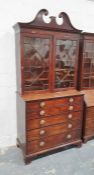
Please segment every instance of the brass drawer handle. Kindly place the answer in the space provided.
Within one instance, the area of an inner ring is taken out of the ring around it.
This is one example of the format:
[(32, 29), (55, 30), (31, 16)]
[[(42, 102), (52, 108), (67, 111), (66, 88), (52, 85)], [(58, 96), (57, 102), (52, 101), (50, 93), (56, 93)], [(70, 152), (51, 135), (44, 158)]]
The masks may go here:
[(69, 106), (69, 110), (73, 110), (74, 107), (73, 106)]
[(73, 102), (75, 100), (73, 98), (69, 98), (69, 102)]
[(43, 109), (41, 112), (40, 110), (40, 114), (41, 116), (45, 114), (45, 111)]
[(44, 135), (45, 134), (45, 130), (41, 130), (40, 133), (40, 135)]
[(72, 123), (68, 124), (68, 128), (72, 128), (72, 124), (70, 124)]
[(71, 133), (70, 135), (69, 133), (67, 136), (67, 139), (71, 139), (72, 137)]
[(41, 102), (40, 105), (40, 107), (43, 107), (47, 104), (45, 102)]
[(44, 143), (46, 142), (42, 141), (38, 144), (42, 147), (46, 144)]
[(31, 31), (34, 35), (35, 34), (38, 32), (33, 30)]
[(40, 123), (41, 125), (45, 123), (45, 120), (40, 120)]
[(72, 117), (72, 114), (68, 114), (68, 118), (71, 119), (72, 119), (73, 115)]

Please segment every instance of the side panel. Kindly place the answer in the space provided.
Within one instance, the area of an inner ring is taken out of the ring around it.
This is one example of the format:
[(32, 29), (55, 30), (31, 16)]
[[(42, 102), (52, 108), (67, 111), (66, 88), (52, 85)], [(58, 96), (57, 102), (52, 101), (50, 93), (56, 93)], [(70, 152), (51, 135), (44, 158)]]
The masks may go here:
[(17, 92), (21, 93), (21, 60), (20, 47), (20, 34), (21, 33), (17, 32), (15, 34), (15, 51), (16, 59), (15, 57), (16, 61), (16, 78), (17, 88)]
[(24, 149), (25, 152), (26, 137), (26, 125), (25, 127), (26, 124), (25, 119), (26, 121), (25, 116), (25, 112), (26, 114), (25, 109), (25, 103), (21, 97), (19, 95), (18, 93), (16, 99), (17, 97), (16, 101), (17, 99), (17, 139), (20, 144), (22, 149)]

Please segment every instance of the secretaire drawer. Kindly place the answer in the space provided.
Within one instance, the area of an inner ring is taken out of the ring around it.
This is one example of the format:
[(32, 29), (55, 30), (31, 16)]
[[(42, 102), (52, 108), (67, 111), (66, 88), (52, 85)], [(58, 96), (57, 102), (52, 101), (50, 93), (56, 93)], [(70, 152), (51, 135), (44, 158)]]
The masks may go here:
[(79, 130), (74, 131), (70, 132), (72, 133), (68, 132), (52, 136), (47, 137), (32, 141), (27, 143), (27, 154), (32, 153), (38, 152), (44, 150), (54, 147), (56, 147), (60, 145), (64, 145), (65, 143), (69, 143), (73, 141), (80, 140), (81, 138), (81, 131)]
[(58, 124), (64, 122), (74, 121), (78, 120), (82, 120), (82, 115), (81, 111), (77, 112), (69, 113), (67, 115), (67, 113), (56, 116), (42, 118), (27, 120), (26, 124), (27, 122), (26, 126), (28, 130), (31, 129), (33, 129), (43, 127), (50, 125)]
[(52, 135), (54, 135), (62, 133), (69, 131), (71, 132), (72, 130), (76, 130), (81, 128), (81, 121), (79, 120), (74, 121), (76, 122), (70, 121), (67, 123), (63, 123), (56, 125), (45, 127), (37, 129), (32, 129), (34, 130), (27, 131), (27, 141), (35, 140), (41, 138), (46, 137)]
[(59, 106), (60, 105), (61, 106), (66, 105), (64, 106), (68, 105), (69, 107), (69, 105), (80, 104), (81, 106), (82, 102), (82, 96), (74, 96), (70, 97), (56, 99), (45, 100), (39, 101), (27, 102), (27, 108), (29, 112), (29, 110), (32, 111), (44, 109), (50, 108), (54, 107), (54, 108)]

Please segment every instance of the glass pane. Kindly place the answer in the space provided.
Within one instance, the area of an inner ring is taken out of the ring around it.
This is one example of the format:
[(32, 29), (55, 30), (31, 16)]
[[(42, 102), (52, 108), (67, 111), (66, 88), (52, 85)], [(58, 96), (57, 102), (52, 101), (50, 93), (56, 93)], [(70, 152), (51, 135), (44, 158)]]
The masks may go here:
[(24, 86), (25, 90), (43, 90), (48, 89), (48, 84), (49, 66), (49, 48), (50, 46), (49, 39), (39, 38), (35, 38), (25, 37), (24, 40), (24, 54), (25, 68), (24, 70), (25, 84)]
[(56, 58), (55, 75), (55, 88), (60, 88), (73, 87), (74, 85), (75, 69), (76, 55), (76, 51), (77, 43), (76, 41), (68, 40), (57, 40), (56, 45)]
[(92, 42), (86, 41), (84, 47), (84, 52), (83, 56), (84, 54), (83, 63), (83, 87), (86, 88), (94, 87), (94, 43)]
[(94, 87), (94, 76), (92, 79), (91, 77), (90, 85), (93, 89)]
[(83, 87), (85, 88), (89, 88), (89, 78), (85, 78), (87, 79), (83, 79)]
[(91, 73), (94, 73), (94, 59), (93, 57), (91, 64)]
[(90, 73), (90, 69), (91, 63), (90, 62), (88, 63), (84, 63), (84, 65), (83, 69), (84, 73)]

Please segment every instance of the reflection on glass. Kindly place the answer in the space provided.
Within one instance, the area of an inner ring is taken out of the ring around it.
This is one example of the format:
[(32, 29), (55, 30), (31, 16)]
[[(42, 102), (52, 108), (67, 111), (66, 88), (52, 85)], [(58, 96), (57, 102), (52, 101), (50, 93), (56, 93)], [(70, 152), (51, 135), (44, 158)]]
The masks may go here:
[(37, 38), (33, 38), (25, 37), (24, 40), (24, 55), (25, 67), (24, 71), (25, 81), (25, 90), (39, 90), (48, 89), (48, 81), (49, 65), (49, 39)]
[(85, 88), (89, 88), (93, 87), (94, 89), (94, 43), (92, 42), (87, 41), (84, 46), (84, 52), (83, 56), (84, 54), (83, 63), (83, 85), (81, 85)]
[(76, 58), (76, 51), (77, 43), (76, 41), (68, 40), (57, 40), (56, 45), (56, 60), (55, 77), (55, 88), (60, 88), (73, 87), (74, 85), (75, 68)]

